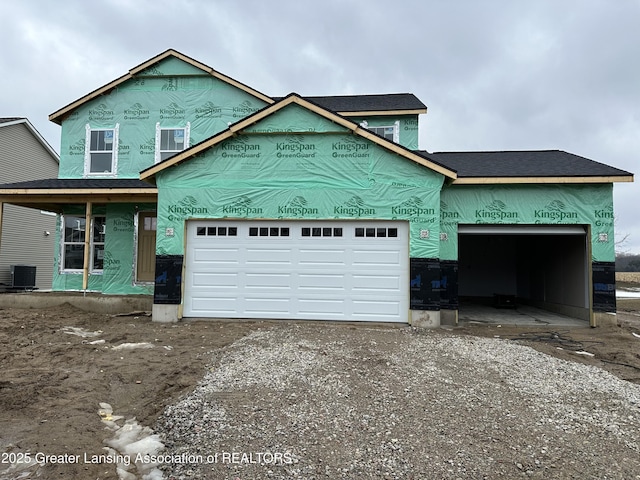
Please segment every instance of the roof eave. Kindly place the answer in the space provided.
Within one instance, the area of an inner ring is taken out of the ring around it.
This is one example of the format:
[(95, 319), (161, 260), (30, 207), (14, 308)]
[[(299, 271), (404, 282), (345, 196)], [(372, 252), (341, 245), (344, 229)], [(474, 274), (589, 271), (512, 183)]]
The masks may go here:
[(339, 115), (347, 117), (372, 116), (389, 116), (412, 115), (427, 114), (427, 109), (425, 108), (423, 109), (409, 109), (405, 110), (401, 109), (393, 110), (376, 110), (354, 111), (341, 111), (337, 112)]
[(455, 185), (467, 185), (506, 184), (582, 184), (605, 183), (621, 183), (634, 181), (634, 175), (622, 175), (620, 176), (575, 176), (537, 177), (533, 176), (525, 177), (459, 177), (452, 182)]

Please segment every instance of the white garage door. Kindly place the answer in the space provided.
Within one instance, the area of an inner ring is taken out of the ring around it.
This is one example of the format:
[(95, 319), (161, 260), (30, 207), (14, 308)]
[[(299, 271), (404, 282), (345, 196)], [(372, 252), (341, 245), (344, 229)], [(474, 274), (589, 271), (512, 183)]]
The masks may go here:
[(409, 305), (408, 280), (409, 261), (408, 248), (408, 224), (404, 222), (364, 222), (240, 221), (189, 221), (187, 227), (184, 317), (244, 318), (274, 318), (361, 321), (407, 322)]

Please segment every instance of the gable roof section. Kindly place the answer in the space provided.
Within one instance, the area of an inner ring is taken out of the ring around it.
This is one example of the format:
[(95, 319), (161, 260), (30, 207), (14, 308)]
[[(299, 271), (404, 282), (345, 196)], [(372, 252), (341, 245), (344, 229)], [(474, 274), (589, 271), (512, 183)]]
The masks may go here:
[(294, 92), (274, 104), (269, 105), (249, 116), (231, 125), (225, 130), (194, 146), (142, 171), (139, 177), (143, 180), (150, 180), (158, 173), (167, 168), (175, 166), (216, 145), (243, 132), (242, 131), (291, 104), (296, 104), (350, 130), (354, 134), (365, 138), (388, 150), (452, 179), (456, 179), (456, 172), (432, 159), (388, 140), (329, 110), (300, 96)]
[(10, 117), (8, 118), (0, 118), (0, 128), (20, 124), (24, 124), (25, 126), (36, 139), (51, 156), (59, 165), (60, 159), (58, 153), (56, 152), (29, 121), (27, 118), (15, 117)]
[(633, 174), (574, 154), (559, 150), (542, 150), (540, 151), (448, 152), (422, 153), (458, 172), (458, 178), (452, 183), (457, 184), (558, 183), (594, 183), (633, 182)]
[[(394, 94), (354, 95), (330, 96), (305, 96), (304, 98), (325, 108), (344, 116), (381, 115), (398, 115), (421, 114), (427, 113), (427, 106), (413, 94), (407, 93), (398, 93)], [(275, 100), (279, 100), (283, 97), (274, 97)]]
[(154, 57), (131, 69), (128, 73), (97, 89), (53, 113), (49, 115), (49, 120), (60, 125), (65, 116), (82, 105), (102, 95), (107, 93), (121, 84), (144, 72), (148, 68), (167, 58), (172, 57), (179, 59), (228, 84), (240, 89), (253, 96), (271, 105), (275, 101), (270, 97), (234, 79), (223, 74), (204, 64), (173, 49), (169, 49), (164, 52)]

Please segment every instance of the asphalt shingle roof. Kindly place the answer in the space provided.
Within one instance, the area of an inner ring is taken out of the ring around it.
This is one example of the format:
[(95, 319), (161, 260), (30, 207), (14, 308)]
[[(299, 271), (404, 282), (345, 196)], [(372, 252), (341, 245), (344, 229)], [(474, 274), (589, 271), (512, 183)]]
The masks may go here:
[[(414, 95), (409, 93), (398, 93), (394, 94), (353, 95), (335, 96), (303, 96), (303, 98), (331, 111), (336, 112), (385, 111), (427, 109), (426, 105)], [(285, 97), (273, 97), (277, 101)]]
[(544, 150), (538, 151), (439, 152), (433, 153), (418, 152), (457, 172), (458, 178), (491, 177), (553, 177), (630, 176), (631, 173), (573, 154), (559, 150)]
[[(544, 151), (508, 151), (486, 152), (442, 152), (430, 153), (423, 151), (415, 152), (436, 163), (457, 172), (458, 178), (533, 177), (602, 177), (631, 176), (632, 173), (573, 154), (558, 150), (548, 150)], [(94, 178), (72, 179), (59, 179), (55, 178), (4, 184), (0, 184), (0, 189), (57, 189), (61, 190), (74, 189), (155, 188), (153, 185), (138, 179), (104, 179)]]
[(152, 185), (139, 179), (99, 179), (95, 178), (81, 179), (56, 179), (46, 179), (4, 184), (0, 184), (0, 189), (58, 189), (62, 190), (71, 189), (89, 189), (112, 188), (156, 188)]

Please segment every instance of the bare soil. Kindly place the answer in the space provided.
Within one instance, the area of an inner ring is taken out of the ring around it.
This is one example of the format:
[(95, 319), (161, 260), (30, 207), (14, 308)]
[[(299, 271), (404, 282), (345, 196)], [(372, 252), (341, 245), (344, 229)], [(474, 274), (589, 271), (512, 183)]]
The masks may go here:
[[(192, 389), (204, 374), (212, 353), (232, 343), (258, 328), (268, 326), (270, 322), (183, 322), (175, 324), (155, 324), (143, 313), (121, 316), (88, 313), (69, 306), (43, 310), (0, 309), (0, 478), (24, 478), (6, 472), (11, 453), (39, 452), (51, 455), (100, 453), (111, 433), (102, 422), (98, 412), (100, 402), (110, 403), (115, 414), (135, 418), (143, 425), (153, 426), (164, 408)], [(454, 329), (453, 333), (512, 339), (559, 358), (598, 366), (629, 382), (640, 384), (640, 339), (632, 334), (640, 335), (640, 299), (619, 301), (618, 325), (612, 327), (563, 329), (484, 326), (465, 326)], [(50, 462), (31, 476), (41, 478), (118, 479), (114, 465), (55, 463)], [(152, 348), (113, 349), (123, 343), (150, 343)], [(594, 356), (575, 353), (587, 351)]]

